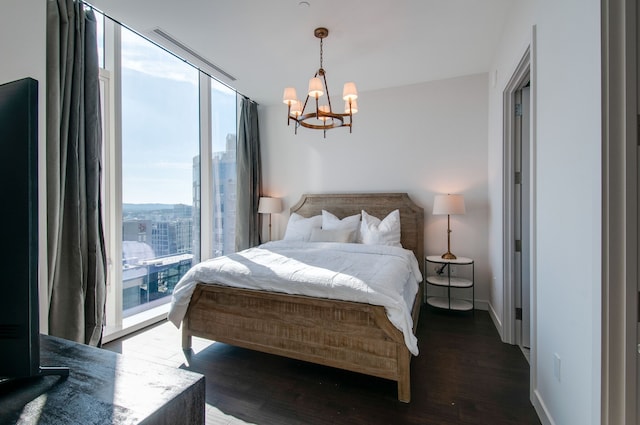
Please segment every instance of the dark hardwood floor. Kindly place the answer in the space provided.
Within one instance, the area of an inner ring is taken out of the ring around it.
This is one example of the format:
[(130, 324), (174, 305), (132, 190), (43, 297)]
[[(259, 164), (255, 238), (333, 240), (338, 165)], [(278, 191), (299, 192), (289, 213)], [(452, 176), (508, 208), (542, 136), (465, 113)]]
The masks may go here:
[(187, 360), (180, 347), (180, 335), (174, 326), (166, 322), (123, 339), (104, 345), (106, 349), (176, 367), (181, 367), (204, 374), (206, 379), (207, 424), (363, 424), (435, 424), (447, 425), (462, 424), (505, 425), (541, 424), (529, 400), (529, 365), (518, 347), (502, 343), (487, 311), (460, 314), (438, 311), (423, 305), (417, 333), (420, 355), (413, 358), (411, 363), (412, 399), (410, 404), (398, 403), (395, 382), (261, 353), (195, 338), (193, 352)]

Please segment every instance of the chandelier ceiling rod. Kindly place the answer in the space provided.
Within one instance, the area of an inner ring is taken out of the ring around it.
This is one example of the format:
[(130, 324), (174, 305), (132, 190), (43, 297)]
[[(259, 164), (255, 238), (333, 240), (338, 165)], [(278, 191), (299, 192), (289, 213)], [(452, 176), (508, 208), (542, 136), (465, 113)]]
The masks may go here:
[[(287, 124), (290, 125), (291, 121), (295, 121), (295, 135), (299, 126), (311, 129), (322, 130), (325, 138), (327, 130), (339, 127), (349, 127), (350, 134), (352, 130), (353, 115), (358, 111), (356, 100), (358, 96), (355, 83), (349, 82), (344, 84), (343, 93), (343, 99), (345, 103), (345, 109), (344, 113), (335, 112), (332, 107), (325, 71), (323, 67), (323, 39), (327, 37), (329, 32), (325, 27), (315, 28), (314, 34), (320, 41), (320, 67), (309, 82), (308, 92), (303, 106), (298, 99), (295, 88), (289, 87), (284, 89), (283, 102), (288, 105), (287, 118)], [(315, 98), (315, 111), (306, 112), (310, 97)], [(326, 104), (319, 101), (326, 92), (327, 98)]]

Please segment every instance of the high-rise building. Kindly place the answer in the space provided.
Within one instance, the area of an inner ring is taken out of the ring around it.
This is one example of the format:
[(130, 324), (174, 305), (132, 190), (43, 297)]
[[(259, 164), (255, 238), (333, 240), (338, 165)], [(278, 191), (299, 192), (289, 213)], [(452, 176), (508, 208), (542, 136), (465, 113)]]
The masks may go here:
[(122, 279), (123, 283), (123, 313), (125, 317), (166, 302), (171, 294), (175, 285), (193, 263), (192, 249), (193, 245), (192, 207), (188, 205), (135, 205), (127, 204), (123, 209)]
[(150, 243), (151, 237), (152, 224), (151, 220), (137, 219), (132, 219), (128, 220), (123, 220), (123, 241), (134, 241), (146, 243)]
[(226, 150), (214, 154), (212, 163), (214, 192), (213, 209), (213, 257), (231, 253), (235, 251), (235, 228), (236, 206), (237, 175), (236, 158), (236, 134), (228, 134), (226, 138)]
[(201, 243), (200, 239), (201, 231), (201, 198), (200, 167), (200, 155), (193, 157), (192, 174), (192, 197), (193, 201), (192, 216), (192, 251), (194, 264), (200, 262), (201, 258)]
[(179, 254), (165, 257), (139, 261), (137, 265), (126, 265), (123, 269), (123, 314), (126, 318), (147, 308), (165, 303), (172, 293), (175, 286), (183, 275), (190, 269), (193, 263), (193, 254)]

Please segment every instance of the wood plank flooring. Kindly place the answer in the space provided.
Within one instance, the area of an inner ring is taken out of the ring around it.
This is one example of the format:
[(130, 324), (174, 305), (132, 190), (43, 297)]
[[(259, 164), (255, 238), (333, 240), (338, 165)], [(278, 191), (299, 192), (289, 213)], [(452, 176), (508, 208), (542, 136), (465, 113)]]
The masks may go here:
[(279, 357), (194, 338), (192, 354), (185, 356), (180, 347), (180, 332), (171, 324), (166, 322), (105, 345), (105, 349), (175, 367), (180, 367), (204, 374), (206, 378), (206, 424), (226, 425), (231, 424), (284, 424), (415, 424), (464, 425), (473, 424), (510, 425), (541, 424), (529, 400), (529, 366), (518, 347), (502, 343), (487, 312), (463, 313), (450, 313), (423, 306), (417, 332), (420, 354), (411, 361), (412, 401), (408, 404), (398, 402), (396, 382)]

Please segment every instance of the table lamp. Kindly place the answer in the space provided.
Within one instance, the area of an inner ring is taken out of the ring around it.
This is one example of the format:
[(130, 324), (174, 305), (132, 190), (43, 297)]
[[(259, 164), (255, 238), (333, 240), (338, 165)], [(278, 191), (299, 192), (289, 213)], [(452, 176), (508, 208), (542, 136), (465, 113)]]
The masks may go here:
[(277, 198), (267, 197), (261, 197), (259, 200), (258, 213), (265, 214), (269, 214), (269, 241), (271, 241), (271, 214), (278, 213), (282, 211), (282, 204), (281, 199)]
[(436, 195), (434, 199), (433, 212), (434, 215), (447, 215), (447, 252), (440, 256), (444, 259), (454, 259), (458, 258), (450, 252), (450, 235), (451, 231), (450, 226), (450, 215), (455, 214), (465, 214), (465, 207), (463, 195), (453, 194), (448, 194), (446, 195)]

